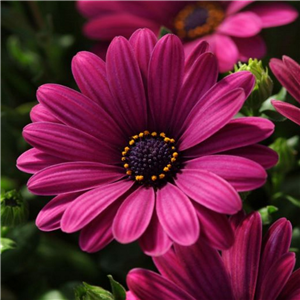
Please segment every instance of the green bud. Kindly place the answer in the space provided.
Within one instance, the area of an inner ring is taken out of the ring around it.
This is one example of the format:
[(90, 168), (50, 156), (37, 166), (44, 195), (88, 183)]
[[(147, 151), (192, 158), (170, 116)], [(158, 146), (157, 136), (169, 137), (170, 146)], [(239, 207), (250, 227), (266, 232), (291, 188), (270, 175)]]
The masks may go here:
[(252, 92), (246, 101), (242, 109), (242, 113), (246, 115), (259, 115), (259, 110), (263, 102), (267, 99), (272, 95), (273, 84), (272, 80), (268, 74), (268, 69), (263, 67), (262, 62), (255, 59), (250, 58), (248, 62), (244, 64), (240, 62), (235, 66), (234, 70), (235, 72), (244, 71), (249, 71), (255, 76), (256, 82)]
[(11, 190), (1, 195), (1, 220), (2, 226), (14, 227), (25, 222), (27, 220), (29, 212), (27, 203), (22, 197), (20, 193), (15, 190)]
[(97, 286), (93, 286), (83, 282), (83, 284), (75, 288), (75, 299), (78, 300), (114, 300), (114, 296), (108, 291), (107, 291), (102, 288)]
[(262, 220), (263, 224), (266, 225), (271, 223), (272, 222), (272, 218), (271, 214), (272, 214), (279, 210), (278, 209), (277, 207), (271, 205), (261, 208), (258, 212), (260, 213)]

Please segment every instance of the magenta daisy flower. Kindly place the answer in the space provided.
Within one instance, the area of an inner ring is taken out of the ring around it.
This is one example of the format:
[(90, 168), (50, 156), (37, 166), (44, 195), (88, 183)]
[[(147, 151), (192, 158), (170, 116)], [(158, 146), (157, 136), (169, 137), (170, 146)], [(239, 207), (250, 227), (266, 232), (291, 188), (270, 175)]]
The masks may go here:
[(196, 242), (199, 236), (215, 247), (222, 249), (227, 248), (233, 243), (233, 233), (226, 216), (234, 214), (243, 207), (238, 192), (251, 190), (263, 185), (266, 179), (265, 169), (277, 163), (277, 154), (268, 147), (256, 144), (272, 134), (274, 125), (266, 119), (254, 117), (232, 119), (240, 109), (254, 86), (254, 77), (249, 71), (232, 74), (217, 82), (218, 72), (216, 57), (205, 49), (209, 46), (202, 42), (186, 60), (182, 44), (176, 35), (167, 35), (158, 41), (152, 30), (137, 30), (129, 40), (117, 36), (109, 46), (106, 62), (90, 52), (80, 52), (73, 58), (72, 71), (81, 93), (60, 85), (48, 84), (41, 86), (37, 93), (38, 104), (31, 111), (32, 123), (24, 128), (23, 135), (25, 140), (34, 147), (19, 157), (17, 164), (20, 170), (33, 174), (28, 183), (29, 191), (41, 195), (57, 195), (38, 215), (36, 223), (41, 230), (48, 231), (58, 229), (70, 233), (81, 230), (80, 245), (83, 250), (94, 253), (115, 239), (123, 244), (138, 240), (146, 254), (157, 255), (166, 252), (174, 242), (183, 245), (190, 245)]
[[(270, 67), (272, 71), (276, 77), (279, 81), (295, 99), (300, 103), (300, 65), (294, 60), (287, 56), (283, 56), (282, 60), (274, 58), (270, 60)], [(288, 103), (276, 100), (271, 100), (272, 103), (276, 110), (284, 116), (291, 120), (300, 126), (300, 108)]]
[(154, 262), (160, 274), (145, 269), (134, 269), (128, 273), (127, 282), (129, 288), (128, 299), (134, 300), (143, 299), (152, 300), (156, 299), (165, 300), (213, 300), (217, 299), (228, 300), (300, 300), (300, 269), (292, 273), (295, 263), (295, 255), (289, 251), (292, 233), (292, 228), (290, 222), (283, 218), (274, 223), (270, 228), (262, 241), (262, 224), (260, 214), (253, 213), (239, 221), (237, 216), (232, 219), (232, 223), (235, 233), (235, 242), (231, 248), (220, 253), (204, 243), (197, 243), (189, 247), (184, 247), (177, 245), (161, 257), (154, 258)]
[(135, 29), (146, 27), (151, 29), (157, 35), (162, 25), (168, 28), (182, 39), (187, 55), (200, 40), (205, 40), (209, 42), (218, 60), (220, 72), (230, 71), (237, 61), (246, 61), (250, 58), (260, 58), (264, 56), (266, 49), (263, 39), (258, 35), (263, 28), (279, 26), (290, 23), (296, 19), (298, 15), (297, 11), (287, 4), (280, 2), (273, 2), (253, 3), (253, 1), (159, 1), (154, 4), (150, 1), (77, 1), (77, 8), (89, 20), (83, 30), (85, 35), (89, 38), (102, 41), (95, 47), (95, 52), (104, 57), (109, 41), (117, 35), (130, 36)]

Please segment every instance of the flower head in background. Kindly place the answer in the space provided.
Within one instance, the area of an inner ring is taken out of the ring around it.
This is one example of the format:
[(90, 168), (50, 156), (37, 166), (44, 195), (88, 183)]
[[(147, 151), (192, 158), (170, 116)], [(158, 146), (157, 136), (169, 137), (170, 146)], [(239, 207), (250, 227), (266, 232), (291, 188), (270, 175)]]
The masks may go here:
[(130, 290), (128, 298), (134, 300), (143, 299), (152, 300), (156, 299), (165, 300), (171, 299), (176, 300), (195, 300), (199, 299), (208, 300), (220, 299), (225, 300), (255, 300), (295, 300), (300, 299), (300, 269), (292, 273), (295, 263), (295, 255), (289, 251), (292, 233), (291, 224), (285, 218), (280, 219), (271, 226), (262, 241), (262, 224), (260, 215), (255, 212), (240, 220), (236, 215), (231, 219), (235, 237), (235, 243), (231, 248), (220, 253), (203, 243), (197, 243), (189, 247), (184, 247), (177, 245), (163, 256), (154, 258), (155, 265), (161, 274), (142, 269), (133, 269), (127, 276), (127, 283)]
[(265, 53), (266, 49), (264, 41), (258, 34), (265, 28), (280, 26), (290, 23), (296, 19), (298, 15), (297, 11), (287, 4), (282, 2), (274, 2), (252, 3), (256, 1), (158, 1), (154, 3), (150, 1), (77, 1), (77, 8), (89, 20), (83, 30), (87, 37), (101, 41), (94, 51), (104, 57), (109, 42), (117, 35), (130, 36), (135, 29), (146, 27), (151, 29), (157, 35), (161, 26), (165, 26), (180, 37), (184, 43), (186, 54), (190, 52), (200, 40), (207, 40), (218, 59), (220, 72), (230, 71), (238, 60), (246, 61), (250, 58), (261, 58)]
[[(287, 56), (283, 56), (282, 60), (274, 58), (270, 60), (270, 67), (272, 71), (278, 80), (296, 100), (300, 103), (300, 65), (294, 60)], [(272, 103), (276, 110), (284, 116), (291, 120), (300, 126), (300, 108), (288, 103), (276, 100), (272, 100)]]
[(234, 214), (243, 207), (238, 192), (251, 190), (263, 185), (266, 179), (265, 169), (277, 163), (277, 152), (256, 143), (272, 135), (274, 125), (266, 119), (251, 117), (233, 119), (252, 90), (255, 82), (253, 74), (246, 71), (232, 74), (217, 82), (218, 73), (217, 60), (208, 50), (207, 42), (200, 43), (189, 57), (185, 58), (182, 43), (176, 35), (168, 34), (158, 41), (152, 31), (145, 29), (135, 32), (128, 41), (123, 37), (115, 37), (108, 50), (106, 62), (90, 52), (80, 52), (73, 58), (72, 71), (81, 93), (60, 85), (48, 84), (41, 86), (37, 93), (38, 104), (31, 111), (32, 123), (24, 128), (23, 135), (25, 140), (34, 147), (19, 157), (17, 164), (20, 170), (33, 174), (28, 183), (29, 190), (36, 195), (58, 195), (44, 207), (37, 218), (37, 226), (42, 230), (48, 231), (58, 229), (70, 233), (81, 230), (80, 245), (83, 250), (90, 252), (98, 251), (114, 239), (126, 244), (138, 239), (144, 252), (151, 255), (164, 254), (174, 242), (186, 246), (195, 243), (199, 235), (212, 246), (222, 250), (230, 247), (233, 242), (233, 233), (226, 215)]

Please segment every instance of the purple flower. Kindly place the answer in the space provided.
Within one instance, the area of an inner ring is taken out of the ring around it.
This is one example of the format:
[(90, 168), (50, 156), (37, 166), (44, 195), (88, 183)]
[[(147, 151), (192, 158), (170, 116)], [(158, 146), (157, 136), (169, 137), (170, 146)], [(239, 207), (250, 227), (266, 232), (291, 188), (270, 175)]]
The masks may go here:
[(126, 244), (138, 239), (144, 252), (151, 255), (160, 255), (168, 250), (173, 242), (183, 245), (192, 245), (200, 236), (214, 247), (226, 250), (233, 242), (233, 233), (226, 215), (234, 214), (242, 208), (242, 202), (237, 192), (252, 190), (264, 184), (266, 179), (265, 169), (277, 163), (277, 152), (256, 143), (273, 134), (274, 125), (266, 119), (254, 117), (234, 118), (254, 86), (254, 76), (246, 71), (232, 74), (217, 82), (218, 73), (217, 60), (212, 53), (206, 52), (208, 45), (204, 42), (198, 45), (190, 56), (185, 59), (182, 43), (176, 35), (167, 35), (158, 41), (151, 30), (137, 30), (129, 40), (117, 36), (109, 46), (106, 62), (90, 52), (80, 52), (73, 58), (72, 71), (81, 93), (60, 85), (48, 84), (41, 86), (37, 93), (38, 104), (31, 111), (32, 124), (25, 126), (23, 134), (25, 140), (34, 147), (20, 156), (17, 163), (20, 170), (33, 174), (28, 183), (29, 191), (41, 195), (58, 195), (41, 210), (36, 222), (39, 229), (47, 231), (58, 229), (70, 233), (81, 230), (80, 245), (83, 250), (90, 252), (98, 251), (114, 239)]
[[(300, 65), (294, 60), (287, 56), (283, 56), (282, 60), (274, 58), (270, 60), (270, 67), (272, 71), (276, 77), (279, 81), (296, 100), (300, 103)], [(300, 126), (300, 108), (297, 107), (288, 103), (276, 100), (272, 100), (272, 103), (276, 110), (284, 116), (291, 120)]]
[(190, 247), (176, 245), (163, 256), (154, 258), (154, 262), (160, 274), (144, 269), (132, 269), (127, 276), (127, 283), (129, 288), (128, 299), (135, 300), (141, 299), (180, 300), (213, 300), (217, 299), (228, 300), (296, 300), (300, 299), (300, 268), (292, 274), (295, 263), (295, 255), (289, 251), (292, 233), (291, 223), (284, 218), (278, 220), (270, 228), (262, 241), (262, 224), (260, 215), (255, 212), (240, 220), (236, 215), (232, 219), (232, 226), (234, 230), (235, 240), (234, 244), (231, 248), (220, 253), (206, 244), (198, 242)]
[(256, 1), (159, 1), (154, 3), (150, 1), (78, 1), (77, 6), (79, 11), (89, 20), (83, 30), (85, 35), (89, 38), (102, 41), (96, 47), (95, 52), (104, 57), (109, 42), (116, 35), (130, 36), (135, 29), (145, 27), (150, 28), (157, 35), (162, 25), (170, 29), (184, 41), (185, 50), (188, 54), (200, 40), (208, 41), (217, 57), (220, 71), (223, 72), (231, 70), (237, 61), (246, 61), (250, 58), (262, 58), (267, 50), (263, 39), (258, 35), (262, 29), (284, 25), (290, 23), (296, 19), (298, 15), (297, 11), (287, 4), (282, 2), (274, 2), (252, 3)]

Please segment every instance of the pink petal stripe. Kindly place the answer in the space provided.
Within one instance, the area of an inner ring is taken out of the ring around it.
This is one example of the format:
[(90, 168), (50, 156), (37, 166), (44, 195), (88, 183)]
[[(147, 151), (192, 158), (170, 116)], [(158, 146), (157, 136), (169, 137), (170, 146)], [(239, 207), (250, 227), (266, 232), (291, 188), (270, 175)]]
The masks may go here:
[(239, 60), (247, 62), (249, 58), (255, 58), (260, 59), (264, 57), (266, 53), (267, 50), (266, 45), (263, 39), (260, 35), (250, 37), (246, 38), (242, 38), (234, 37), (232, 38), (234, 42), (238, 49), (239, 55)]
[(269, 120), (257, 117), (246, 117), (242, 118), (238, 118), (231, 121), (212, 136), (198, 145), (184, 152), (184, 156), (189, 158), (198, 157), (204, 155), (212, 154), (221, 152), (250, 145), (258, 142), (268, 137), (273, 133), (274, 129), (274, 124)]
[(281, 300), (295, 300), (300, 299), (300, 269), (297, 269), (291, 276), (281, 292), (278, 298), (276, 299)]
[(120, 201), (118, 200), (113, 203), (109, 206), (93, 220), (88, 224), (84, 227), (82, 229), (80, 233), (79, 244), (81, 249), (86, 252), (91, 253), (96, 252), (102, 249), (110, 243), (114, 239), (112, 231), (112, 224), (115, 216), (120, 205)]
[(120, 153), (116, 150), (107, 147), (106, 143), (95, 138), (90, 135), (62, 124), (37, 122), (27, 125), (23, 130), (23, 137), (29, 144), (46, 153), (47, 154), (66, 160), (72, 161), (92, 161), (118, 164), (120, 160)]
[(108, 49), (107, 56), (107, 61), (106, 63), (108, 80), (111, 92), (117, 101), (117, 106), (123, 115), (133, 134), (146, 130), (147, 120), (147, 112), (145, 92), (140, 71), (136, 57), (135, 57), (133, 49), (128, 40), (122, 37), (116, 37), (111, 43)]
[(185, 74), (188, 74), (189, 71), (192, 66), (197, 59), (199, 57), (210, 50), (210, 48), (209, 44), (205, 41), (199, 41), (198, 40), (197, 45), (194, 46), (192, 51), (191, 52), (187, 57), (185, 60)]
[(300, 108), (297, 107), (291, 104), (280, 101), (275, 100), (271, 100), (272, 105), (273, 105), (278, 112), (287, 118), (299, 125), (300, 125)]
[(175, 106), (176, 108), (173, 112), (173, 116), (170, 121), (175, 125), (171, 125), (171, 128), (179, 128), (186, 118), (192, 109), (199, 100), (217, 81), (218, 75), (218, 69), (216, 57), (210, 52), (207, 52), (203, 54), (202, 53), (190, 68), (189, 72), (185, 78), (177, 100)]
[(290, 71), (293, 74), (296, 79), (300, 77), (300, 65), (295, 61), (289, 57), (284, 55), (283, 55), (282, 59), (284, 63)]
[(157, 43), (152, 53), (149, 65), (148, 80), (148, 91), (150, 111), (155, 127), (157, 131), (164, 131), (169, 125), (170, 120), (174, 107), (174, 105), (179, 93), (183, 78), (184, 62), (184, 55), (182, 43), (178, 37), (174, 35), (168, 34), (161, 38)]
[(278, 59), (274, 58), (272, 60), (271, 58), (269, 65), (272, 71), (278, 80), (287, 90), (299, 103), (300, 101), (300, 82), (299, 78), (295, 77), (294, 74), (294, 69), (290, 69), (284, 62)]
[(224, 154), (239, 156), (252, 160), (258, 163), (263, 167), (266, 169), (268, 169), (276, 165), (278, 161), (278, 156), (277, 152), (265, 146), (257, 144), (253, 145), (252, 145), (234, 149), (221, 153)]
[(151, 271), (140, 269), (133, 269), (128, 273), (126, 281), (128, 286), (130, 290), (138, 299), (157, 300), (157, 299), (164, 300), (197, 300), (188, 294), (183, 290), (170, 281), (166, 279), (158, 274)]
[(52, 165), (54, 165), (65, 162), (65, 160), (61, 159), (45, 153), (35, 148), (33, 148), (23, 153), (17, 160), (17, 167), (22, 171), (27, 173), (31, 173), (33, 174), (39, 171)]
[(256, 289), (258, 294), (262, 294), (262, 289), (267, 287), (263, 287), (263, 283), (267, 274), (271, 268), (281, 257), (283, 255), (288, 252), (290, 247), (292, 235), (292, 228), (291, 223), (284, 218), (281, 218), (274, 223), (269, 229), (267, 233), (264, 238), (262, 250), (260, 267), (258, 280)]
[(248, 159), (236, 156), (226, 155), (213, 155), (211, 156), (205, 156), (192, 160), (187, 161), (185, 168), (193, 170), (201, 169), (215, 174), (224, 179), (228, 182), (238, 191), (247, 191), (255, 189), (261, 186), (266, 182), (267, 174), (263, 168), (259, 164)]
[(31, 109), (30, 116), (32, 122), (47, 122), (58, 123), (62, 123), (50, 113), (50, 111), (41, 104), (37, 104)]
[(217, 250), (215, 250), (200, 241), (189, 247), (183, 247), (175, 244), (175, 252), (179, 263), (184, 269), (186, 290), (197, 299), (208, 299), (206, 300), (224, 299), (225, 294), (227, 299), (233, 299), (233, 292), (230, 285), (230, 280), (224, 266), (220, 255)]
[(263, 2), (258, 5), (253, 6), (249, 10), (256, 14), (261, 20), (262, 24), (263, 27), (266, 28), (271, 27), (275, 27), (288, 24), (294, 21), (298, 17), (298, 13), (297, 10), (290, 5), (282, 2), (270, 3)]
[(228, 5), (226, 10), (226, 14), (229, 15), (237, 12), (241, 10), (245, 7), (254, 2), (255, 1), (230, 1)]
[(78, 92), (63, 86), (52, 84), (45, 84), (38, 89), (37, 94), (38, 99), (55, 117), (67, 125), (80, 130), (100, 139), (112, 145), (117, 145), (122, 147), (126, 141), (122, 132), (115, 122), (113, 118), (109, 116), (107, 112), (97, 104), (90, 99)]
[(114, 219), (112, 228), (115, 239), (121, 243), (129, 243), (134, 241), (138, 239), (144, 233), (150, 222), (153, 212), (155, 204), (155, 194), (153, 188), (146, 189), (146, 188), (142, 186), (137, 189), (130, 195), (127, 198), (121, 205)]
[(198, 239), (199, 235), (199, 222), (197, 218), (195, 210), (190, 200), (182, 191), (175, 186), (169, 183), (167, 183), (163, 188), (158, 190), (156, 196), (156, 209), (159, 221), (162, 226), (164, 230), (173, 241), (179, 244), (187, 246), (193, 244)]
[(243, 89), (238, 88), (224, 95), (214, 102), (214, 106), (209, 106), (205, 105), (200, 108), (196, 105), (192, 111), (188, 116), (183, 124), (183, 128), (186, 128), (179, 140), (179, 150), (182, 151), (192, 147), (198, 144), (211, 136), (227, 124), (232, 118), (241, 108), (245, 100), (245, 94)]
[(255, 14), (251, 12), (242, 12), (228, 17), (216, 28), (217, 32), (227, 35), (244, 38), (253, 36), (257, 34), (261, 31), (262, 27), (262, 23), (259, 17)]
[(256, 299), (259, 300), (272, 299), (276, 299), (284, 287), (292, 273), (295, 263), (296, 259), (295, 257), (295, 253), (285, 253), (271, 266), (263, 279), (262, 284), (261, 290), (258, 292), (257, 290)]
[(183, 169), (181, 173), (178, 173), (175, 179), (176, 184), (187, 196), (191, 198), (195, 201), (209, 209), (224, 214), (234, 214), (242, 208), (242, 203), (240, 198), (238, 194), (230, 184), (225, 181), (225, 180), (214, 174), (203, 170), (193, 170)]
[(220, 214), (212, 211), (197, 203), (193, 203), (196, 210), (198, 217), (200, 221), (200, 225), (201, 229), (200, 234), (202, 240), (207, 242), (212, 248), (223, 250), (227, 249), (232, 246), (234, 240), (234, 236), (232, 228), (226, 215)]
[(74, 232), (80, 230), (88, 224), (93, 220), (103, 211), (109, 206), (117, 200), (129, 190), (133, 185), (135, 181), (127, 181), (124, 180), (117, 182), (101, 186), (101, 187), (91, 190), (85, 193), (76, 199), (71, 206), (68, 207), (63, 216), (61, 222), (61, 230), (68, 233)]
[(53, 195), (87, 190), (98, 186), (99, 185), (106, 184), (121, 179), (124, 175), (123, 168), (115, 166), (111, 166), (99, 163), (89, 162), (67, 162), (52, 166), (51, 166), (38, 172), (29, 179), (28, 184), (28, 189), (33, 193), (43, 195)]
[(139, 239), (139, 243), (144, 253), (153, 257), (162, 255), (168, 251), (172, 245), (172, 242), (163, 229), (158, 219), (156, 211), (154, 209), (153, 213), (152, 218), (148, 227), (144, 233)]
[(51, 231), (56, 230), (60, 228), (60, 222), (63, 214), (66, 209), (80, 194), (81, 193), (73, 193), (71, 194), (63, 194), (56, 197), (46, 204), (39, 213), (36, 220), (36, 225), (40, 230), (45, 231)]
[(231, 283), (235, 295), (235, 299), (252, 300), (254, 299), (256, 283), (257, 279), (259, 264), (261, 244), (262, 226), (260, 214), (256, 212), (251, 214), (245, 219), (242, 222), (238, 227), (235, 234), (235, 243), (231, 248), (222, 252), (222, 257), (226, 268), (231, 278)]

